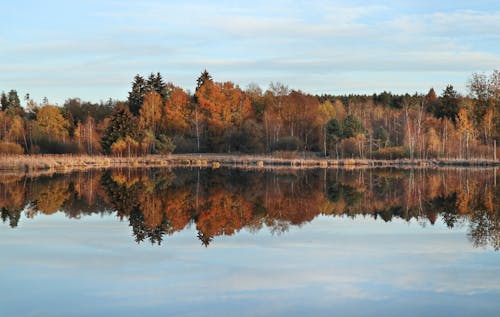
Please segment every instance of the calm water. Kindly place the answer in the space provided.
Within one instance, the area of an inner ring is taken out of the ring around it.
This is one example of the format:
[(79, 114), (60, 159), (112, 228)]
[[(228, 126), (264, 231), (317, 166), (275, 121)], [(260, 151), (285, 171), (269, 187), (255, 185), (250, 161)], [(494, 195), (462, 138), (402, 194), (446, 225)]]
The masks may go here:
[(494, 169), (422, 170), (378, 170), (256, 171), (195, 169), (151, 170), (117, 170), (33, 178), (0, 175), (0, 253), (0, 316), (201, 316), (476, 316), (500, 316), (500, 177)]

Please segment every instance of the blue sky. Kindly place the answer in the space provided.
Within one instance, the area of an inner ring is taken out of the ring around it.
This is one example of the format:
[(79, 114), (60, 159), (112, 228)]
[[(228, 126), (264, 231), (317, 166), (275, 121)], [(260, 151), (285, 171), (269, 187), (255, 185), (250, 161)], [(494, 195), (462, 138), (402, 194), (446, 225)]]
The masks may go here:
[(216, 237), (208, 248), (202, 247), (196, 236), (195, 225), (166, 238), (160, 247), (146, 242), (136, 245), (127, 220), (120, 222), (115, 215), (103, 216), (99, 215), (85, 216), (80, 219), (67, 219), (61, 212), (49, 216), (39, 215), (30, 220), (23, 216), (18, 228), (12, 229), (0, 222), (0, 315), (7, 316), (235, 316), (498, 316), (500, 290), (499, 253), (489, 249), (474, 248), (466, 236), (467, 225), (448, 229), (441, 220), (424, 227), (416, 221), (406, 222), (397, 218), (388, 223), (370, 218), (336, 218), (320, 216), (300, 227), (292, 226), (284, 234), (272, 235), (267, 227), (257, 232), (242, 231), (232, 236)]
[(439, 92), (448, 84), (453, 84), (460, 92), (465, 93), (467, 80), (473, 72), (490, 72), (500, 66), (500, 2), (496, 1), (293, 1), (286, 0), (266, 1), (113, 1), (109, 0), (69, 1), (2, 1), (0, 24), (0, 90), (16, 89), (23, 95), (28, 92), (39, 102), (45, 95), (51, 102), (61, 103), (68, 97), (79, 97), (85, 100), (125, 99), (134, 75), (160, 71), (166, 79), (186, 89), (193, 89), (198, 75), (206, 67), (218, 81), (232, 80), (244, 88), (253, 81), (265, 89), (271, 81), (280, 81), (293, 88), (312, 93), (369, 93), (387, 90), (395, 92), (425, 92), (432, 86)]

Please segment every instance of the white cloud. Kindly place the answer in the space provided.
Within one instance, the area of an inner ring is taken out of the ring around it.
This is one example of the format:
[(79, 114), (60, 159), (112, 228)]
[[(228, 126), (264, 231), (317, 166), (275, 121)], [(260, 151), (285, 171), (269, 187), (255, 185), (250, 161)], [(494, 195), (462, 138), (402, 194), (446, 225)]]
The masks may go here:
[[(423, 86), (418, 82), (424, 73), (428, 74), (431, 86), (447, 81), (457, 86), (463, 86), (467, 77), (473, 72), (490, 70), (500, 65), (500, 46), (499, 42), (500, 12), (496, 9), (459, 9), (450, 8), (437, 11), (400, 10), (395, 2), (380, 5), (325, 1), (314, 2), (280, 1), (276, 2), (260, 1), (245, 4), (229, 2), (206, 3), (117, 1), (108, 2), (96, 11), (91, 11), (89, 23), (85, 28), (68, 26), (67, 30), (44, 28), (31, 30), (37, 36), (22, 38), (2, 37), (0, 85), (29, 91), (47, 89), (48, 85), (61, 102), (65, 99), (69, 86), (87, 86), (90, 92), (96, 85), (121, 85), (118, 91), (126, 91), (132, 78), (123, 78), (131, 74), (160, 71), (177, 84), (192, 89), (194, 81), (200, 70), (207, 67), (215, 77), (232, 80), (243, 86), (249, 82), (285, 81), (290, 79), (294, 87), (311, 92), (331, 92), (332, 82), (337, 85), (337, 91), (347, 93), (359, 91), (356, 87), (363, 86), (364, 90), (387, 90), (412, 91)], [(350, 86), (347, 81), (339, 82), (338, 78), (350, 72), (372, 79)], [(107, 99), (103, 88), (102, 95), (80, 96), (84, 99)], [(397, 77), (391, 79), (382, 74), (389, 72)]]

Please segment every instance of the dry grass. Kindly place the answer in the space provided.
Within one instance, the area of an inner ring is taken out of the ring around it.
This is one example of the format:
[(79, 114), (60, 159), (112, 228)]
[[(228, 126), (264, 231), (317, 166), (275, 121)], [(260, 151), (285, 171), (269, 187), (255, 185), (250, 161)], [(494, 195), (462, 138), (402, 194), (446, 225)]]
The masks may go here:
[(135, 168), (146, 167), (162, 167), (189, 166), (218, 168), (224, 166), (243, 168), (271, 169), (280, 168), (288, 168), (297, 169), (339, 167), (345, 168), (350, 167), (424, 167), (457, 166), (500, 166), (500, 161), (496, 161), (484, 159), (453, 159), (409, 160), (405, 159), (391, 160), (345, 159), (340, 160), (310, 157), (301, 157), (285, 158), (273, 156), (255, 155), (194, 154), (193, 154), (178, 154), (163, 156), (155, 155), (139, 157), (87, 156), (57, 155), (10, 155), (0, 157), (0, 171), (24, 172), (29, 173), (36, 171), (67, 172), (94, 168), (125, 167)]

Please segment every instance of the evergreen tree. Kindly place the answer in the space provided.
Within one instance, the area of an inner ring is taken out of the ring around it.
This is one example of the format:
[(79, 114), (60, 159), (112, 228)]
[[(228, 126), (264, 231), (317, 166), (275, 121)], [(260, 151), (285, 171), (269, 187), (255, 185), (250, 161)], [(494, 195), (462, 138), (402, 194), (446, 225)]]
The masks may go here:
[(326, 139), (327, 137), (328, 148), (333, 149), (331, 148), (335, 147), (335, 151), (337, 158), (338, 156), (338, 144), (343, 135), (342, 126), (340, 122), (336, 119), (332, 119), (330, 120), (329, 120), (326, 126)]
[(167, 100), (170, 94), (170, 90), (167, 84), (164, 82), (162, 77), (159, 71), (156, 75), (152, 73), (150, 75), (146, 83), (146, 89), (148, 92), (152, 90), (153, 90), (158, 94), (159, 94), (164, 102)]
[(142, 107), (144, 96), (147, 90), (146, 83), (143, 77), (137, 74), (134, 79), (134, 81), (132, 84), (132, 89), (129, 93), (128, 101), (129, 103), (129, 108), (131, 112), (135, 115), (138, 115), (139, 113), (140, 108)]
[(374, 134), (374, 139), (378, 141), (379, 143), (379, 147), (384, 147), (388, 146), (389, 140), (389, 134), (387, 130), (384, 127), (380, 126), (376, 128)]
[(204, 83), (208, 81), (212, 81), (212, 78), (208, 71), (205, 69), (198, 78), (197, 80), (197, 84), (196, 91), (198, 91), (198, 90)]
[(117, 107), (111, 117), (110, 122), (101, 140), (101, 144), (103, 149), (106, 154), (110, 154), (113, 143), (120, 139), (125, 139), (126, 137), (135, 138), (138, 130), (137, 120), (127, 108), (121, 107)]
[(428, 93), (425, 97), (425, 99), (424, 103), (426, 111), (430, 113), (435, 113), (437, 108), (439, 107), (439, 100), (433, 88), (431, 88)]
[(336, 119), (333, 119), (329, 120), (326, 127), (327, 131), (327, 135), (328, 139), (337, 141), (341, 139), (343, 134), (342, 126), (340, 122)]
[(437, 104), (433, 113), (435, 117), (440, 118), (446, 118), (450, 119), (454, 124), (456, 122), (456, 118), (458, 114), (459, 108), (459, 95), (454, 89), (452, 85), (448, 85), (445, 90), (444, 90), (439, 103)]
[(20, 100), (18, 94), (16, 90), (10, 90), (8, 94), (9, 106), (10, 107), (16, 109), (21, 108), (21, 105)]
[(2, 111), (5, 111), (9, 106), (9, 101), (6, 94), (4, 93), (6, 92), (2, 92), (0, 99), (0, 100)]
[(351, 114), (349, 114), (344, 120), (343, 125), (342, 123), (343, 129), (343, 138), (347, 138), (355, 136), (359, 134), (364, 133), (364, 128), (362, 124), (359, 119), (355, 116)]

